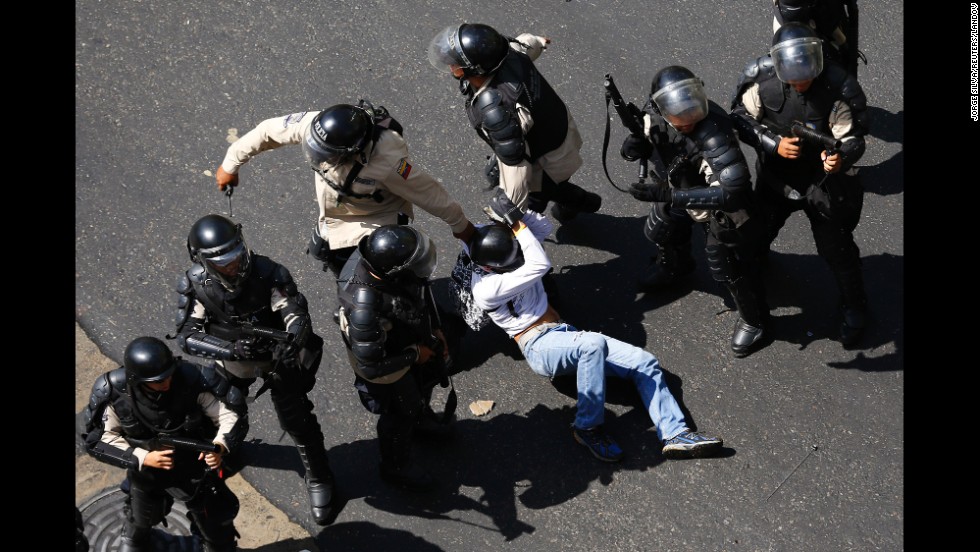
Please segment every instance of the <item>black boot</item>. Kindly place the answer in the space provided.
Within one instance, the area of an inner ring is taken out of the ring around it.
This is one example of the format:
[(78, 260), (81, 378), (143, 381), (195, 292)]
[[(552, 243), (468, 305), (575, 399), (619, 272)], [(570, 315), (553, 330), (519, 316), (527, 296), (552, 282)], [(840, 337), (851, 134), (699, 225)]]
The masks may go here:
[(690, 241), (676, 246), (671, 244), (665, 245), (656, 244), (659, 252), (654, 262), (651, 262), (651, 271), (638, 282), (638, 289), (643, 292), (654, 292), (678, 282), (694, 271), (696, 264), (690, 252)]
[(841, 322), (839, 330), (841, 343), (846, 349), (858, 344), (868, 324), (867, 299), (864, 289), (862, 275), (859, 269), (837, 273), (836, 277), (841, 297)]
[(409, 491), (422, 493), (427, 492), (435, 488), (436, 484), (436, 480), (421, 467), (418, 463), (411, 461), (400, 464), (390, 461), (382, 460), (379, 466), (380, 476), (383, 481), (390, 485), (402, 488)]
[(387, 484), (414, 492), (426, 492), (434, 488), (437, 481), (419, 465), (412, 460), (411, 451), (411, 442), (414, 431), (414, 426), (411, 421), (405, 426), (406, 420), (401, 419), (393, 420), (383, 413), (378, 425), (378, 437), (381, 460), (379, 466), (380, 477)]
[(423, 410), (418, 423), (415, 427), (412, 435), (417, 439), (421, 441), (444, 442), (452, 440), (455, 436), (455, 428), (453, 416), (444, 421), (432, 410), (431, 406), (426, 405)]
[(306, 472), (304, 479), (310, 499), (312, 516), (318, 525), (327, 525), (331, 522), (332, 510), (335, 494), (334, 478), (328, 462), (326, 451), (322, 444), (317, 445), (296, 445)]
[(575, 218), (579, 212), (594, 213), (601, 209), (602, 198), (597, 194), (585, 190), (575, 184), (566, 181), (557, 184), (553, 196), (555, 203), (550, 212), (558, 222), (565, 223)]
[(731, 294), (739, 314), (731, 339), (731, 347), (737, 358), (742, 358), (750, 354), (755, 344), (763, 337), (765, 322), (768, 317), (768, 309), (764, 307), (765, 302), (756, 291), (751, 288), (747, 278), (742, 277), (732, 282), (725, 282), (725, 286)]

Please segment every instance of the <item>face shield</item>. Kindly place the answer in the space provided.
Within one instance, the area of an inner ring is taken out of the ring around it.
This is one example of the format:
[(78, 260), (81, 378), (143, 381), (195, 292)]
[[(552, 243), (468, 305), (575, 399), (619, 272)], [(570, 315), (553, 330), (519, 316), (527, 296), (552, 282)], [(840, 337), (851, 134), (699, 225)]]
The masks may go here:
[(303, 153), (310, 165), (316, 170), (327, 170), (330, 165), (336, 165), (342, 162), (345, 156), (343, 152), (332, 151), (327, 149), (313, 139), (311, 131), (307, 130), (303, 145)]
[(223, 286), (230, 290), (234, 290), (240, 285), (247, 275), (250, 267), (250, 256), (247, 246), (243, 240), (239, 240), (231, 250), (220, 254), (209, 254), (207, 250), (202, 250), (199, 255), (208, 274), (221, 282)]
[(437, 253), (435, 245), (430, 238), (412, 229), (416, 233), (417, 239), (417, 245), (415, 250), (407, 260), (403, 263), (390, 269), (386, 275), (391, 276), (406, 272), (410, 272), (420, 279), (428, 279), (434, 271), (437, 261)]
[(428, 48), (428, 59), (430, 64), (438, 70), (448, 73), (452, 72), (450, 65), (457, 65), (463, 67), (470, 65), (464, 58), (459, 42), (458, 26), (450, 26), (439, 32), (431, 41)]
[(792, 84), (806, 82), (814, 79), (823, 71), (823, 58), (821, 41), (817, 38), (809, 37), (802, 37), (781, 42), (772, 47), (770, 51), (777, 77), (784, 83)]
[(708, 113), (708, 101), (701, 80), (696, 78), (690, 78), (675, 82), (659, 90), (651, 96), (651, 100), (655, 103), (662, 116), (675, 128), (695, 124), (705, 118)]

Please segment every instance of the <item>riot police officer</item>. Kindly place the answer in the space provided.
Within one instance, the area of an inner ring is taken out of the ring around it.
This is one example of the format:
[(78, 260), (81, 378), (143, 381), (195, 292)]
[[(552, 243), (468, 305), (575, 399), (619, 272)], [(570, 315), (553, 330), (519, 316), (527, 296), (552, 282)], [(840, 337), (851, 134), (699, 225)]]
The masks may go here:
[[(165, 343), (155, 337), (139, 337), (130, 342), (124, 352), (124, 366), (100, 375), (93, 385), (89, 404), (84, 411), (85, 431), (82, 436), (89, 454), (102, 462), (126, 469), (129, 488), (124, 506), (125, 516), (121, 537), (120, 552), (147, 552), (154, 549), (150, 541), (152, 528), (165, 519), (175, 499), (185, 502), (193, 526), (202, 539), (205, 552), (235, 551), (237, 534), (233, 522), (239, 508), (238, 499), (225, 483), (223, 455), (240, 446), (249, 427), (244, 413), (244, 398), (210, 367), (201, 367), (174, 356)], [(204, 452), (158, 446), (154, 441), (162, 437), (181, 438), (220, 445), (221, 452)]]
[(773, 0), (773, 33), (777, 32), (780, 27), (787, 23), (802, 23), (810, 26), (823, 41), (823, 54), (843, 65), (857, 79), (857, 61), (861, 58), (867, 64), (864, 54), (858, 50), (859, 13), (856, 0)]
[(685, 67), (672, 65), (658, 71), (652, 81), (649, 100), (644, 107), (645, 139), (631, 135), (623, 143), (621, 154), (628, 161), (651, 157), (656, 151), (669, 174), (660, 176), (670, 183), (655, 178), (652, 183), (632, 184), (629, 190), (636, 199), (654, 202), (644, 228), (645, 236), (657, 246), (659, 252), (650, 272), (639, 283), (642, 291), (656, 291), (679, 281), (694, 270), (695, 263), (691, 253), (692, 226), (696, 222), (705, 226), (706, 255), (713, 279), (724, 285), (731, 294), (739, 314), (731, 339), (731, 348), (738, 357), (746, 356), (762, 337), (768, 313), (762, 281), (755, 262), (764, 227), (760, 218), (755, 215), (752, 202), (751, 176), (728, 113), (720, 106), (706, 97), (702, 81)]
[(318, 218), (306, 251), (336, 276), (362, 237), (384, 224), (407, 223), (414, 219), (414, 206), (418, 207), (449, 224), (455, 238), (468, 240), (473, 228), (458, 202), (453, 199), (439, 181), (411, 159), (402, 126), (381, 106), (376, 107), (362, 99), (357, 105), (338, 104), (319, 111), (305, 111), (265, 120), (228, 147), (225, 157), (216, 172), (216, 181), (220, 190), (239, 185), (239, 168), (260, 153), (289, 144), (299, 144), (315, 175), (315, 191), (318, 208)]
[(287, 268), (266, 257), (251, 252), (243, 236), (242, 226), (221, 215), (209, 214), (194, 222), (187, 239), (187, 250), (193, 265), (178, 280), (177, 341), (184, 353), (214, 360), (218, 370), (246, 395), (251, 384), (260, 376), (265, 382), (256, 397), (268, 387), (281, 426), (295, 442), (306, 471), (305, 480), (314, 520), (321, 525), (329, 524), (335, 503), (334, 478), (328, 460), (321, 429), (307, 394), (313, 389), (322, 355), (323, 340), (313, 329), (305, 296), (300, 293)]
[[(787, 23), (774, 34), (770, 54), (749, 63), (740, 79), (732, 105), (732, 117), (741, 140), (757, 150), (757, 196), (766, 217), (766, 244), (770, 246), (792, 212), (803, 210), (808, 218), (818, 253), (827, 263), (834, 275), (840, 295), (841, 314), (840, 339), (845, 346), (856, 345), (868, 323), (867, 302), (861, 269), (860, 251), (853, 237), (863, 203), (863, 188), (854, 166), (864, 153), (869, 121), (865, 94), (855, 78), (840, 65), (824, 56), (822, 42), (814, 30), (801, 23)], [(836, 144), (829, 151), (826, 146), (828, 141)], [(822, 140), (812, 141), (814, 135), (823, 136)], [(806, 141), (796, 135), (811, 136)]]
[(459, 90), (466, 97), (464, 105), (470, 122), (478, 134), (493, 150), (490, 171), (500, 175), (491, 177), (491, 183), (498, 183), (509, 198), (522, 212), (528, 209), (543, 214), (550, 201), (556, 202), (550, 213), (560, 222), (570, 221), (580, 212), (598, 212), (602, 197), (568, 181), (583, 163), (580, 154), (582, 140), (570, 110), (533, 63), (551, 41), (547, 38), (526, 33), (509, 39), (488, 25), (464, 23), (448, 27), (436, 35), (430, 43), (428, 59), (437, 70), (451, 73), (459, 82)]
[(408, 225), (385, 225), (360, 240), (358, 249), (345, 266), (338, 282), (339, 324), (355, 376), (354, 385), (365, 408), (378, 415), (377, 430), (380, 453), (379, 472), (385, 482), (414, 491), (429, 491), (437, 482), (411, 456), (412, 437), (423, 433), (427, 437), (444, 439), (452, 436), (451, 420), (455, 404), (455, 390), (451, 391), (441, 418), (428, 406), (436, 383), (448, 386), (450, 350), (440, 326), (441, 316), (428, 283), (437, 259), (435, 244), (420, 231)]

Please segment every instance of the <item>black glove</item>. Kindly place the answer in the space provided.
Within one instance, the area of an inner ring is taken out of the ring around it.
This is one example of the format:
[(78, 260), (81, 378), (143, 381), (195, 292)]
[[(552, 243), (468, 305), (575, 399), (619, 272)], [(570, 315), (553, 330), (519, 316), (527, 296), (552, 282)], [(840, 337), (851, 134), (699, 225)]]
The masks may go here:
[(282, 361), (287, 361), (295, 358), (296, 355), (299, 351), (300, 347), (295, 340), (290, 340), (286, 342), (277, 342), (273, 352), (273, 358)]
[(653, 144), (645, 138), (640, 138), (630, 134), (625, 140), (621, 148), (621, 156), (626, 160), (631, 162), (640, 159), (646, 159), (650, 157), (653, 152)]
[(494, 194), (490, 201), (489, 211), (485, 210), (486, 213), (492, 220), (505, 223), (506, 225), (511, 226), (523, 217), (524, 213), (507, 197), (503, 189), (499, 188), (495, 189)]
[(234, 346), (234, 351), (238, 360), (244, 360), (251, 359), (258, 354), (255, 338), (250, 336), (246, 336), (235, 341)]
[(657, 179), (652, 182), (646, 183), (635, 183), (631, 184), (628, 191), (636, 199), (647, 202), (656, 202), (669, 203), (671, 200), (671, 191), (668, 184)]

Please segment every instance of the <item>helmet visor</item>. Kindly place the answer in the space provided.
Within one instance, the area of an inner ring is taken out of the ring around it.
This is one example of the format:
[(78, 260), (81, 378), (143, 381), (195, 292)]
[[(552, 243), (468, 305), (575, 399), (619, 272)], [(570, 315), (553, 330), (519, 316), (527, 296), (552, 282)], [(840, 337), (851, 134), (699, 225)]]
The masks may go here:
[(650, 97), (656, 105), (663, 117), (674, 127), (684, 126), (694, 124), (705, 118), (708, 112), (708, 101), (701, 80), (696, 78), (690, 78), (675, 82), (659, 90)]
[(332, 166), (340, 164), (345, 161), (349, 156), (348, 152), (332, 150), (315, 140), (310, 129), (307, 129), (303, 143), (303, 148), (304, 155), (313, 168), (318, 172), (327, 170)]
[(176, 369), (177, 363), (176, 358), (164, 371), (157, 375), (138, 378), (139, 383), (159, 383), (164, 381), (171, 377)]
[(823, 57), (820, 39), (809, 37), (802, 37), (781, 42), (772, 47), (770, 51), (777, 77), (783, 82), (792, 84), (814, 80), (823, 70)]
[(469, 64), (460, 59), (460, 51), (458, 41), (458, 26), (449, 26), (438, 33), (431, 41), (428, 48), (428, 59), (430, 64), (438, 70), (448, 73), (452, 71), (450, 65), (457, 65), (465, 68)]
[(435, 245), (430, 238), (416, 231), (418, 245), (413, 253), (402, 265), (396, 266), (388, 271), (387, 275), (393, 275), (401, 272), (408, 271), (412, 272), (417, 278), (428, 279), (434, 271), (437, 260), (437, 254)]
[(240, 241), (233, 249), (223, 254), (208, 256), (207, 252), (202, 252), (203, 263), (208, 274), (217, 279), (228, 288), (233, 288), (241, 283), (248, 271), (250, 263), (250, 258), (247, 247), (244, 241)]

